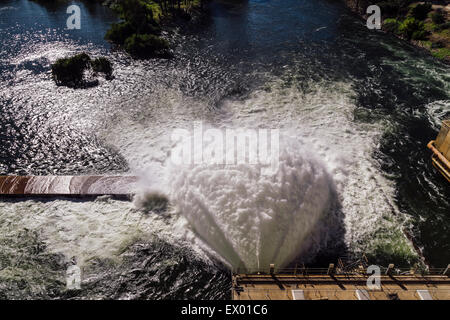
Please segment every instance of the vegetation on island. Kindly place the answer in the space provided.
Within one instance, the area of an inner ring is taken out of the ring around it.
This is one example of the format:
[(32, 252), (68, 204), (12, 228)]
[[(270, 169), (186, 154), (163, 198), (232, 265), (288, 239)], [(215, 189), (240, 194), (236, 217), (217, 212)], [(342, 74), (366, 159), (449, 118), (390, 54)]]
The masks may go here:
[(169, 46), (168, 41), (162, 38), (152, 34), (133, 34), (125, 40), (124, 46), (125, 50), (133, 56), (147, 58), (145, 57), (158, 56), (162, 57), (170, 55), (168, 51)]
[[(179, 24), (191, 20), (193, 14), (199, 13), (207, 0), (83, 0), (86, 2), (99, 2), (111, 8), (118, 14), (122, 21), (111, 25), (104, 38), (113, 43), (127, 52), (135, 58), (170, 57), (170, 44), (162, 35), (162, 25)], [(43, 5), (51, 5), (68, 3), (68, 0), (32, 0)]]
[(52, 76), (57, 85), (61, 85), (76, 88), (81, 87), (92, 86), (98, 84), (98, 80), (96, 79), (87, 80), (85, 76), (87, 71), (92, 71), (94, 77), (99, 73), (103, 74), (107, 80), (112, 79), (112, 74), (113, 70), (111, 62), (106, 57), (99, 57), (93, 60), (87, 53), (81, 53), (73, 56), (59, 59), (53, 64), (51, 66)]
[(369, 5), (375, 4), (380, 7), (383, 20), (382, 29), (404, 39), (412, 42), (431, 51), (432, 55), (450, 62), (450, 13), (445, 10), (445, 1), (431, 1), (419, 2), (412, 0), (376, 0), (372, 1), (366, 0), (345, 0), (348, 6), (362, 16), (366, 15), (366, 10)]
[(99, 73), (103, 73), (108, 80), (112, 77), (113, 67), (112, 69), (112, 64), (107, 58), (103, 57), (99, 57), (91, 61), (91, 65), (94, 72)]
[(166, 57), (170, 57), (169, 42), (161, 36), (162, 24), (179, 19), (189, 20), (193, 9), (203, 7), (204, 0), (118, 0), (111, 6), (119, 15), (122, 20), (121, 22), (113, 24), (107, 32), (105, 38), (119, 46), (133, 56), (139, 58)]

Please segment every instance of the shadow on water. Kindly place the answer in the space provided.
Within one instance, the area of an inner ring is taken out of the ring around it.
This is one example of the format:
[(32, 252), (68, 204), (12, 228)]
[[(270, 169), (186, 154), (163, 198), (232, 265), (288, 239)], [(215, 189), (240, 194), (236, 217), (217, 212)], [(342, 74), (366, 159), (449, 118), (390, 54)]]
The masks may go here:
[(87, 279), (82, 285), (81, 290), (64, 292), (60, 298), (86, 298), (101, 297), (105, 299), (182, 299), (195, 300), (230, 299), (231, 279), (229, 271), (218, 261), (211, 264), (196, 258), (191, 249), (181, 244), (171, 244), (161, 239), (154, 239), (150, 241), (137, 241), (126, 248), (121, 255), (123, 260), (119, 265), (110, 263), (111, 261), (99, 259), (91, 262), (83, 271)]
[[(350, 256), (345, 240), (346, 230), (344, 220), (345, 216), (343, 211), (341, 202), (335, 190), (333, 193), (333, 199), (330, 205), (328, 212), (321, 218), (317, 224), (317, 228), (311, 233), (311, 238), (318, 239), (321, 243), (318, 250), (312, 259), (307, 257), (307, 251), (305, 260), (305, 253), (304, 253), (294, 259), (286, 268), (299, 268), (302, 266), (313, 268), (322, 268), (331, 263), (335, 263), (335, 266), (339, 258), (348, 257), (352, 259), (356, 259), (360, 257)], [(318, 244), (313, 241), (312, 246), (317, 246)]]

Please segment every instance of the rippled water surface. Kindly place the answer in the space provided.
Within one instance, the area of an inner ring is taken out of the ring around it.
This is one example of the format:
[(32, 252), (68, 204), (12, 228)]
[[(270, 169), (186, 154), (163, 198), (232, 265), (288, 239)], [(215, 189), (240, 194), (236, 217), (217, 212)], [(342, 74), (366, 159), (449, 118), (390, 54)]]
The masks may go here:
[[(364, 253), (379, 263), (408, 263), (418, 258), (417, 249), (430, 266), (443, 267), (450, 261), (450, 187), (432, 166), (426, 144), (437, 135), (441, 120), (450, 116), (450, 69), (424, 52), (381, 32), (370, 31), (337, 2), (323, 0), (249, 1), (239, 5), (226, 5), (215, 1), (210, 6), (210, 19), (197, 26), (167, 33), (173, 44), (174, 59), (137, 61), (111, 48), (103, 39), (106, 29), (118, 18), (103, 6), (75, 2), (82, 7), (82, 30), (65, 30), (66, 5), (44, 6), (28, 0), (2, 1), (0, 7), (1, 52), (0, 57), (0, 174), (137, 174), (145, 177), (146, 188), (173, 195), (175, 191), (163, 181), (167, 168), (165, 164), (171, 149), (170, 134), (174, 128), (192, 128), (193, 122), (200, 120), (215, 127), (279, 128), (315, 157), (318, 168), (329, 173), (341, 216), (340, 233), (330, 236), (321, 251), (325, 257), (340, 255), (357, 256)], [(158, 213), (150, 207), (109, 199), (90, 201), (71, 201), (67, 199), (11, 199), (0, 202), (0, 259), (0, 297), (171, 298), (227, 298), (230, 284), (227, 268), (221, 264), (221, 253), (207, 248), (215, 246), (198, 240), (193, 233), (196, 221), (177, 214), (176, 202), (163, 213)], [(99, 86), (86, 89), (58, 88), (51, 79), (50, 64), (60, 57), (82, 51), (109, 57), (114, 62), (114, 80), (100, 79)], [(65, 270), (73, 256), (83, 269), (83, 286), (80, 292), (64, 292)], [(29, 259), (26, 266), (20, 265), (17, 250)], [(407, 229), (417, 246), (416, 251), (402, 231)], [(229, 225), (217, 225), (220, 230), (236, 229), (231, 220)]]

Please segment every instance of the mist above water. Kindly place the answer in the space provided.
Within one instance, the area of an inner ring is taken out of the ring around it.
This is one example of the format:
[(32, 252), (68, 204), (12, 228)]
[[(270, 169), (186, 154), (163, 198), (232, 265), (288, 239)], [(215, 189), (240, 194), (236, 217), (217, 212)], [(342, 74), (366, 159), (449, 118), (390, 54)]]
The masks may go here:
[(333, 182), (323, 163), (307, 150), (303, 145), (282, 140), (278, 167), (270, 173), (265, 172), (262, 164), (217, 165), (204, 163), (172, 168), (171, 198), (178, 209), (188, 220), (193, 231), (235, 269), (246, 269), (267, 268), (270, 263), (275, 263), (277, 267), (285, 266), (301, 255), (304, 261), (313, 258), (331, 229), (323, 228), (324, 224), (334, 225), (337, 221), (329, 222), (337, 217), (331, 212), (335, 199)]

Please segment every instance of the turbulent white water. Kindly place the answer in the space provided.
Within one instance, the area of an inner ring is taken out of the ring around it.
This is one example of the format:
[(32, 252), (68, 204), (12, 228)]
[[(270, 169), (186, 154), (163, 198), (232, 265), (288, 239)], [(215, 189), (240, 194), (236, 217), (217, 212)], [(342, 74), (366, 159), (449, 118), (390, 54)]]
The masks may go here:
[(446, 119), (450, 116), (450, 100), (442, 100), (440, 101), (436, 101), (432, 103), (427, 104), (427, 113), (429, 121), (432, 126), (436, 131), (440, 130), (441, 124), (442, 126), (442, 121)]
[[(156, 215), (143, 216), (130, 205), (115, 201), (95, 204), (60, 201), (45, 203), (31, 201), (3, 206), (2, 221), (12, 220), (31, 228), (40, 227), (53, 251), (65, 253), (68, 257), (77, 256), (80, 261), (85, 261), (96, 255), (105, 256), (114, 255), (121, 243), (129, 243), (137, 235), (161, 234), (168, 238), (183, 239), (198, 243), (190, 230), (194, 230), (201, 240), (200, 244), (235, 267), (244, 266), (248, 268), (267, 267), (269, 262), (281, 267), (300, 255), (302, 261), (313, 259), (316, 251), (324, 247), (324, 243), (343, 241), (353, 254), (367, 252), (396, 236), (401, 226), (393, 200), (395, 192), (392, 183), (385, 178), (372, 156), (383, 128), (383, 123), (356, 124), (353, 119), (355, 104), (350, 83), (329, 82), (315, 83), (306, 91), (293, 86), (285, 87), (281, 79), (274, 79), (242, 100), (225, 100), (218, 109), (208, 109), (207, 104), (198, 99), (184, 96), (179, 90), (162, 87), (136, 93), (134, 104), (122, 98), (119, 90), (111, 90), (110, 103), (104, 104), (103, 119), (96, 132), (101, 140), (116, 147), (130, 165), (130, 174), (140, 174), (142, 193), (163, 194), (170, 198), (169, 211), (182, 214), (168, 221)], [(218, 129), (233, 128), (279, 128), (292, 143), (285, 145), (281, 153), (279, 170), (271, 176), (258, 175), (256, 166), (245, 166), (219, 169), (201, 165), (180, 169), (168, 165), (170, 154), (175, 145), (169, 137), (175, 128), (192, 129), (194, 122), (200, 120)], [(116, 78), (128, 77), (128, 69), (117, 69)], [(336, 233), (330, 226), (341, 227), (343, 231), (334, 239)], [(335, 224), (338, 213), (342, 213), (342, 222)], [(85, 115), (79, 114), (80, 121), (85, 121)], [(395, 242), (405, 242), (400, 237)], [(151, 77), (143, 72), (142, 77)]]
[[(353, 254), (367, 252), (397, 237), (395, 241), (412, 252), (410, 245), (398, 234), (403, 222), (393, 201), (395, 192), (393, 184), (384, 177), (372, 155), (385, 124), (381, 121), (373, 124), (357, 124), (352, 120), (355, 107), (351, 85), (346, 83), (311, 83), (310, 92), (306, 93), (295, 87), (286, 88), (277, 79), (259, 90), (255, 90), (244, 100), (225, 100), (220, 109), (206, 111), (201, 101), (183, 97), (179, 92), (169, 91), (165, 99), (151, 101), (151, 110), (159, 110), (158, 104), (168, 103), (168, 115), (157, 112), (150, 122), (144, 119), (136, 125), (129, 118), (150, 111), (145, 104), (131, 114), (122, 114), (116, 130), (109, 131), (104, 140), (117, 146), (126, 157), (132, 170), (142, 175), (142, 189), (166, 194), (180, 214), (188, 219), (190, 228), (214, 251), (233, 267), (264, 268), (270, 263), (276, 263), (280, 268), (299, 256), (303, 262), (313, 258), (315, 253), (326, 244), (343, 241)], [(285, 144), (280, 155), (280, 168), (275, 174), (268, 176), (260, 175), (258, 166), (248, 165), (225, 167), (198, 165), (175, 167), (168, 165), (175, 143), (169, 139), (174, 128), (184, 128), (191, 130), (198, 119), (203, 119), (211, 126), (224, 130), (228, 128), (279, 128), (290, 142)], [(151, 123), (155, 118), (159, 122), (156, 127)], [(341, 228), (340, 233), (332, 227)]]
[(68, 200), (38, 201), (32, 200), (16, 202), (0, 202), (0, 218), (4, 223), (0, 225), (0, 229), (2, 236), (6, 237), (23, 228), (34, 230), (39, 230), (39, 234), (46, 240), (50, 251), (64, 254), (67, 260), (74, 256), (80, 266), (84, 265), (94, 258), (114, 258), (128, 245), (139, 238), (146, 239), (158, 234), (162, 238), (175, 238), (171, 235), (179, 233), (178, 229), (184, 227), (178, 224), (176, 219), (166, 219), (158, 215), (143, 215), (142, 211), (136, 210), (132, 203), (100, 198), (95, 201), (72, 201)]
[[(282, 126), (292, 138), (296, 140), (322, 161), (336, 186), (338, 201), (343, 214), (344, 241), (350, 252), (357, 255), (366, 252), (370, 252), (379, 246), (390, 241), (389, 237), (397, 235), (404, 221), (394, 202), (395, 190), (393, 183), (384, 176), (378, 164), (373, 158), (373, 152), (377, 148), (381, 134), (390, 123), (381, 120), (372, 124), (354, 122), (355, 103), (354, 98), (355, 94), (350, 82), (328, 82), (310, 83), (309, 91), (305, 92), (293, 86), (285, 87), (281, 79), (277, 79), (261, 90), (256, 91), (245, 101), (229, 101), (225, 105), (231, 115), (232, 123), (239, 123), (244, 126), (266, 126), (271, 127)], [(401, 237), (396, 236), (396, 241), (406, 247), (406, 251), (414, 251)]]
[(274, 262), (277, 267), (285, 266), (302, 253), (308, 252), (308, 256), (312, 256), (320, 246), (320, 237), (325, 240), (331, 228), (324, 228), (319, 236), (315, 231), (319, 229), (319, 221), (325, 216), (326, 223), (330, 222), (334, 198), (332, 181), (323, 163), (301, 145), (282, 142), (278, 166), (275, 172), (268, 174), (263, 173), (261, 164), (247, 164), (218, 166), (213, 164), (202, 164), (176, 167), (172, 169), (171, 199), (177, 204), (178, 208), (189, 221), (194, 231), (235, 268), (244, 268), (251, 269), (265, 267)]

